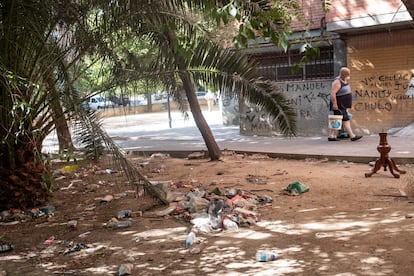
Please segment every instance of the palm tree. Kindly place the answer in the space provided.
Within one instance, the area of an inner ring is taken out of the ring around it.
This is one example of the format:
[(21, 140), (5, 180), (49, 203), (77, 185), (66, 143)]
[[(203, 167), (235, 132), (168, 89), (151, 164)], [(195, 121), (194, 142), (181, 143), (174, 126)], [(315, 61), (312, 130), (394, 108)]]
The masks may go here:
[[(0, 0), (0, 109), (0, 209), (18, 207), (22, 208), (35, 206), (44, 202), (52, 188), (52, 179), (50, 167), (42, 155), (42, 143), (46, 136), (58, 125), (57, 119), (73, 119), (82, 125), (82, 129), (98, 135), (123, 166), (129, 167), (129, 178), (137, 180), (137, 175), (108, 136), (102, 130), (99, 124), (80, 107), (81, 97), (76, 89), (77, 65), (86, 56), (109, 59), (113, 65), (114, 84), (124, 84), (135, 78), (160, 80), (185, 110), (184, 94), (187, 99), (194, 117), (209, 150), (210, 159), (217, 160), (220, 156), (220, 151), (208, 126), (203, 117), (194, 92), (194, 81), (208, 83), (225, 93), (234, 93), (259, 105), (276, 117), (285, 133), (294, 133), (295, 126), (294, 113), (281, 94), (276, 93), (271, 84), (260, 80), (252, 64), (238, 51), (224, 50), (209, 38), (205, 26), (201, 24), (200, 12), (214, 10), (217, 1), (179, 1), (147, 0), (128, 1), (12, 0)], [(123, 41), (145, 38), (157, 49), (158, 57), (150, 64), (132, 64), (129, 60), (139, 60), (139, 55), (126, 51), (131, 59), (126, 60), (115, 50)], [(64, 31), (72, 34), (68, 36), (58, 33), (62, 26)], [(151, 189), (149, 183), (143, 181), (147, 188)], [(138, 174), (138, 181), (142, 180)]]
[[(14, 207), (23, 207), (34, 206), (45, 201), (51, 188), (51, 172), (47, 162), (43, 157), (41, 152), (43, 139), (56, 127), (63, 130), (67, 129), (66, 120), (68, 112), (63, 110), (72, 110), (77, 98), (76, 93), (72, 93), (71, 81), (66, 72), (66, 63), (69, 52), (67, 48), (61, 47), (62, 39), (58, 34), (58, 26), (64, 22), (72, 22), (83, 13), (79, 6), (65, 1), (4, 1), (0, 1), (0, 113), (0, 209)], [(66, 101), (67, 106), (63, 107), (62, 102), (65, 98), (72, 101)], [(70, 145), (70, 140), (65, 146)]]
[[(133, 27), (134, 31), (150, 38), (158, 52), (158, 59), (146, 68), (137, 62), (126, 63), (123, 68), (128, 68), (122, 75), (132, 72), (133, 79), (135, 72), (141, 72), (141, 77), (158, 76), (184, 111), (186, 105), (182, 100), (187, 100), (197, 126), (199, 129), (207, 147), (210, 160), (219, 160), (221, 152), (207, 123), (202, 114), (201, 109), (194, 90), (195, 84), (201, 82), (218, 89), (224, 94), (234, 94), (261, 106), (279, 121), (281, 131), (285, 134), (292, 136), (295, 132), (295, 113), (284, 98), (270, 82), (266, 82), (260, 79), (258, 73), (254, 70), (255, 64), (248, 61), (241, 51), (233, 51), (224, 49), (214, 41), (208, 29), (200, 19), (199, 12), (214, 6), (214, 1), (191, 1), (185, 5), (179, 5), (187, 1), (172, 1), (175, 5), (170, 2), (156, 1), (158, 5), (153, 4), (151, 8), (145, 9), (145, 13), (141, 14), (142, 6), (125, 6), (120, 9), (129, 11), (128, 21), (127, 25)], [(258, 13), (261, 9), (265, 12), (269, 12), (269, 7), (265, 5), (254, 6), (253, 12)], [(134, 57), (134, 53), (128, 52), (128, 60), (139, 61), (140, 57)], [(239, 39), (244, 37), (244, 30), (238, 35)], [(287, 36), (281, 36), (280, 43), (286, 42), (283, 38)], [(225, 13), (221, 13), (217, 18), (222, 18)], [(269, 25), (264, 24), (269, 32)], [(274, 32), (283, 33), (280, 29)], [(137, 26), (135, 22), (140, 22)]]

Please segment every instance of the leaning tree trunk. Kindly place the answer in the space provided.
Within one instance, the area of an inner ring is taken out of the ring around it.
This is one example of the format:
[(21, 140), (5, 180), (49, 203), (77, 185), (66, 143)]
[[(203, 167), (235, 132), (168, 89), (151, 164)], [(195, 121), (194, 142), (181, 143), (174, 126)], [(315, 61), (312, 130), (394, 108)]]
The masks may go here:
[(221, 152), (217, 144), (209, 126), (206, 121), (202, 113), (195, 91), (195, 87), (193, 83), (192, 79), (188, 71), (187, 64), (181, 53), (176, 48), (176, 44), (174, 41), (176, 37), (176, 33), (173, 31), (168, 31), (164, 33), (168, 39), (171, 46), (171, 51), (174, 56), (176, 65), (180, 71), (179, 75), (183, 83), (183, 85), (190, 108), (191, 111), (196, 124), (203, 138), (207, 148), (209, 156), (211, 161), (215, 161), (219, 160), (221, 156)]
[(193, 83), (188, 72), (184, 72), (180, 74), (183, 84), (190, 108), (196, 124), (203, 138), (207, 148), (209, 156), (212, 161), (216, 161), (220, 159), (221, 155), (221, 151), (216, 142), (212, 132), (202, 113), (200, 105), (195, 93), (195, 91)]
[(63, 111), (62, 106), (59, 100), (59, 94), (55, 86), (55, 81), (53, 75), (48, 78), (48, 84), (49, 92), (52, 98), (50, 103), (51, 109), (53, 113), (53, 118), (56, 130), (59, 146), (59, 152), (63, 152), (66, 150), (69, 152), (73, 152), (74, 148), (71, 136), (67, 122)]

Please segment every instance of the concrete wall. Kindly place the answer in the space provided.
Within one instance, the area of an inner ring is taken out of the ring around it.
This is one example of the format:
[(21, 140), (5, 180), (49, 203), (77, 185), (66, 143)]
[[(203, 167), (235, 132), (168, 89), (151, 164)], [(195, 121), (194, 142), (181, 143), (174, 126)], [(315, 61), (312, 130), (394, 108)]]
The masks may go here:
[(239, 102), (238, 98), (233, 96), (227, 95), (221, 95), (219, 99), (220, 110), (222, 111), (223, 125), (227, 126), (238, 125), (240, 124), (240, 115)]
[[(329, 105), (329, 100), (331, 81), (301, 81), (297, 82), (286, 82), (277, 84), (280, 92), (285, 94), (291, 104), (295, 108), (297, 115), (297, 134), (300, 136), (312, 136), (327, 135), (327, 120)], [(242, 104), (240, 112), (240, 133), (246, 135), (260, 135), (265, 136), (280, 135), (276, 122), (270, 119), (269, 116), (258, 107), (254, 105)]]

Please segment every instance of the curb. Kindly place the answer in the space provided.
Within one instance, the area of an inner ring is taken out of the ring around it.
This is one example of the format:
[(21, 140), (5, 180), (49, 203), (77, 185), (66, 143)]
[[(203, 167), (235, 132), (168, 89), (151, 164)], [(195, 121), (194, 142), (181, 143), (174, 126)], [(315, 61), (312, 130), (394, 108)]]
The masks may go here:
[[(271, 158), (276, 158), (297, 160), (314, 159), (326, 159), (329, 161), (343, 161), (345, 160), (349, 162), (360, 163), (365, 163), (367, 164), (373, 161), (375, 161), (380, 157), (366, 156), (356, 156), (334, 155), (301, 154), (279, 153), (264, 152), (256, 151), (244, 151), (238, 150), (224, 149), (228, 151), (233, 151), (239, 154), (246, 154), (250, 155), (257, 154), (261, 154), (266, 155)], [(172, 157), (177, 158), (187, 158), (189, 154), (196, 152), (204, 152), (206, 158), (207, 156), (207, 150), (162, 150), (136, 151), (138, 150), (128, 151), (127, 149), (128, 154), (136, 156), (151, 156), (152, 154), (159, 153), (168, 154)], [(391, 159), (393, 159), (397, 165), (408, 164), (414, 164), (414, 157), (396, 157)]]

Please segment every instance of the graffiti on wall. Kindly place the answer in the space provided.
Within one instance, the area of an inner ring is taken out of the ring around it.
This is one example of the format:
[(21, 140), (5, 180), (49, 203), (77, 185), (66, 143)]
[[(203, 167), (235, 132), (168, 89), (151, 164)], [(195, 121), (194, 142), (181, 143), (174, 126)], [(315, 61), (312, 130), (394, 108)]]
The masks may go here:
[(223, 121), (223, 125), (229, 126), (232, 125), (239, 125), (240, 123), (239, 117), (240, 113), (239, 109), (238, 98), (233, 95), (220, 95), (220, 101), (222, 113)]
[(269, 116), (258, 107), (256, 105), (255, 107), (251, 107), (247, 108), (247, 109), (244, 116), (242, 116), (243, 121), (242, 125), (244, 130), (248, 130), (246, 128), (247, 126), (249, 131), (256, 131), (260, 133), (270, 131), (275, 127), (273, 122), (269, 120)]
[[(279, 92), (284, 93), (291, 106), (295, 109), (297, 116), (297, 124), (299, 133), (311, 135), (317, 133), (319, 134), (322, 128), (326, 128), (326, 116), (329, 106), (331, 81), (320, 81), (318, 82), (300, 82), (282, 83), (278, 84)], [(241, 130), (246, 134), (254, 134), (269, 135), (278, 130), (276, 120), (269, 118), (268, 114), (263, 111), (259, 107), (250, 105), (244, 107), (241, 113)]]
[(310, 114), (309, 105), (310, 104), (321, 101), (324, 102), (327, 107), (329, 106), (330, 88), (327, 83), (323, 82), (313, 82), (311, 83), (291, 84), (286, 84), (286, 89), (287, 95), (290, 99), (289, 100), (290, 104), (296, 108), (298, 112), (298, 115), (303, 114)]
[(414, 100), (414, 75), (408, 73), (403, 74), (379, 75), (370, 75), (361, 80), (359, 86), (355, 91), (355, 98), (359, 101), (354, 104), (354, 109), (357, 111), (366, 111), (368, 112), (376, 110), (390, 112), (393, 110), (395, 100), (401, 101), (408, 100)]
[(285, 89), (289, 102), (296, 111), (299, 120), (311, 120), (312, 118), (319, 117), (318, 111), (314, 109), (316, 105), (319, 109), (321, 105), (327, 109), (329, 107), (330, 93), (330, 89), (331, 83), (323, 82), (307, 82), (305, 83), (289, 83), (285, 84)]

